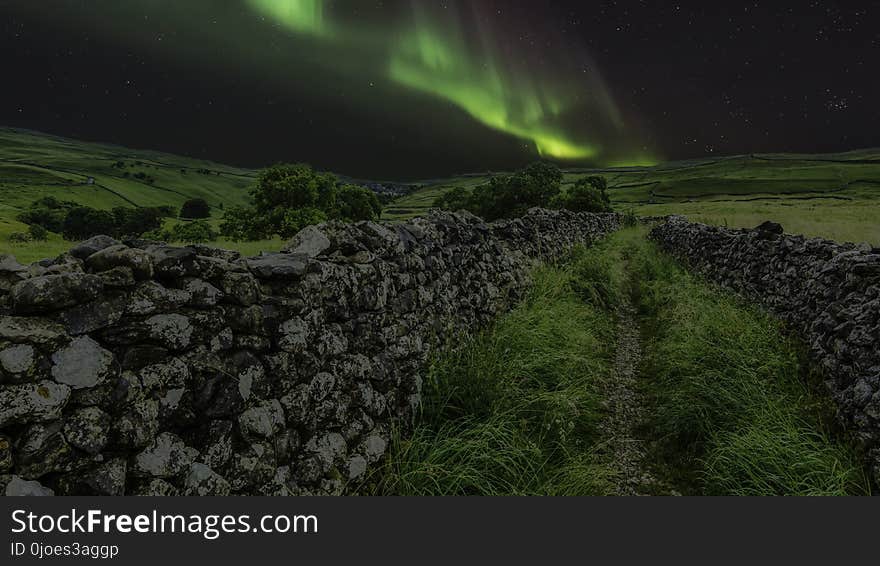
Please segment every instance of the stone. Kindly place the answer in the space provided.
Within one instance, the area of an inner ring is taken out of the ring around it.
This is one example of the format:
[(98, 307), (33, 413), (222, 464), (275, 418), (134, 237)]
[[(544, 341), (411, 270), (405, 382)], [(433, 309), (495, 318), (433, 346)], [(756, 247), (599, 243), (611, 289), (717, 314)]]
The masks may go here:
[(352, 480), (362, 476), (362, 475), (366, 473), (368, 464), (365, 458), (360, 455), (356, 455), (348, 460), (347, 467), (347, 479)]
[(125, 313), (127, 298), (121, 294), (113, 294), (105, 293), (100, 299), (70, 308), (58, 314), (58, 318), (66, 328), (67, 332), (74, 336), (90, 333), (115, 325), (120, 321)]
[(385, 453), (387, 448), (387, 442), (381, 435), (373, 434), (366, 438), (362, 443), (361, 450), (370, 464), (374, 463), (379, 461)]
[(308, 324), (302, 318), (296, 317), (287, 321), (280, 326), (279, 331), (281, 335), (278, 341), (279, 346), (283, 351), (295, 353), (301, 352), (306, 349), (307, 345), (309, 344), (310, 332)]
[(228, 496), (231, 491), (230, 484), (221, 476), (215, 472), (207, 465), (200, 463), (193, 463), (185, 480), (184, 495), (189, 496)]
[(148, 247), (147, 251), (152, 255), (156, 273), (161, 277), (169, 279), (181, 278), (187, 276), (198, 276), (197, 254), (195, 250), (191, 248), (183, 248), (161, 245)]
[(189, 304), (193, 306), (202, 308), (213, 307), (219, 302), (222, 297), (222, 292), (211, 284), (201, 279), (193, 278), (185, 278), (182, 283), (182, 287), (185, 292), (189, 293), (190, 297)]
[(28, 426), (18, 438), (15, 468), (16, 473), (27, 479), (39, 478), (50, 473), (65, 472), (70, 471), (76, 456), (62, 432), (63, 423), (60, 419), (45, 423), (35, 423)]
[(121, 243), (107, 235), (97, 235), (82, 242), (73, 247), (70, 251), (70, 255), (78, 259), (83, 260), (96, 253), (113, 246), (117, 246)]
[(287, 253), (300, 254), (313, 258), (321, 255), (331, 248), (331, 241), (322, 230), (322, 226), (308, 226), (295, 235), (285, 246), (282, 251)]
[(70, 445), (91, 455), (98, 455), (108, 443), (111, 420), (109, 415), (97, 407), (86, 407), (76, 411), (66, 418), (63, 429), (65, 437)]
[(305, 447), (306, 452), (311, 454), (316, 457), (321, 467), (323, 473), (327, 472), (343, 458), (344, 458), (347, 450), (347, 446), (345, 441), (341, 434), (335, 432), (311, 438), (306, 444)]
[(32, 278), (20, 282), (13, 286), (10, 293), (15, 312), (24, 314), (54, 311), (90, 301), (98, 297), (103, 289), (103, 285), (99, 277), (81, 273), (65, 273)]
[(159, 425), (158, 419), (159, 411), (159, 404), (155, 399), (139, 398), (130, 404), (112, 424), (111, 436), (115, 446), (130, 450), (139, 450), (150, 444), (158, 433)]
[(259, 300), (260, 292), (259, 286), (255, 278), (249, 273), (242, 273), (230, 272), (225, 274), (220, 282), (220, 288), (225, 298), (233, 302), (243, 306), (249, 306), (254, 304)]
[(7, 485), (4, 494), (8, 497), (31, 496), (38, 496), (42, 497), (49, 496), (54, 496), (54, 491), (44, 486), (37, 481), (28, 481), (14, 475), (11, 480)]
[(113, 354), (103, 348), (96, 342), (88, 336), (82, 336), (75, 339), (67, 346), (52, 355), (53, 366), (51, 371), (53, 379), (74, 389), (92, 388), (104, 382), (115, 370), (115, 366)]
[(256, 436), (264, 438), (270, 438), (280, 431), (285, 424), (284, 413), (281, 405), (278, 400), (272, 400), (263, 402), (256, 406), (244, 411), (239, 418), (239, 427), (243, 434), (247, 436)]
[(22, 317), (0, 316), (0, 339), (16, 343), (29, 343), (43, 345), (58, 345), (69, 340), (64, 327), (54, 322), (42, 318), (28, 317)]
[(25, 344), (17, 344), (0, 350), (0, 366), (6, 372), (12, 374), (28, 374), (32, 372), (36, 363), (36, 351), (31, 345)]
[(304, 254), (277, 253), (265, 255), (257, 258), (251, 258), (246, 261), (248, 267), (255, 276), (264, 279), (293, 279), (301, 277), (307, 272), (309, 257)]
[(81, 483), (88, 487), (91, 492), (97, 495), (118, 497), (125, 495), (126, 485), (126, 476), (128, 468), (126, 460), (122, 458), (113, 458), (107, 462), (83, 474), (81, 478)]
[(153, 275), (153, 259), (151, 255), (143, 250), (121, 245), (111, 246), (91, 255), (86, 260), (86, 268), (93, 272), (107, 271), (116, 267), (126, 267), (130, 269), (135, 279), (140, 280), (150, 279)]
[(182, 388), (186, 386), (190, 379), (190, 372), (188, 367), (183, 361), (178, 358), (172, 358), (166, 362), (150, 365), (143, 368), (139, 371), (139, 375), (141, 383), (145, 389), (150, 390), (164, 388)]
[(178, 489), (168, 482), (162, 479), (154, 478), (141, 485), (134, 491), (133, 495), (145, 497), (177, 497), (180, 493)]
[(169, 289), (154, 281), (146, 281), (139, 284), (131, 294), (125, 312), (130, 315), (149, 315), (158, 312), (172, 312), (189, 302), (193, 296), (188, 292), (176, 289)]
[(193, 327), (188, 317), (180, 314), (164, 314), (152, 316), (145, 321), (149, 334), (150, 338), (158, 341), (164, 346), (174, 351), (184, 350), (190, 345), (193, 332)]
[(7, 435), (0, 434), (0, 474), (4, 474), (12, 470), (14, 463), (12, 441)]
[(104, 284), (105, 289), (126, 289), (134, 286), (136, 282), (133, 271), (130, 267), (118, 266), (98, 273), (98, 276)]
[(18, 385), (7, 385), (0, 388), (0, 430), (12, 424), (18, 424), (48, 420), (58, 418), (62, 410), (70, 397), (71, 390), (68, 386), (48, 381)]
[(134, 472), (140, 475), (166, 479), (181, 475), (188, 470), (198, 455), (198, 451), (185, 445), (183, 441), (175, 435), (170, 433), (162, 433), (150, 446), (136, 456), (134, 462)]

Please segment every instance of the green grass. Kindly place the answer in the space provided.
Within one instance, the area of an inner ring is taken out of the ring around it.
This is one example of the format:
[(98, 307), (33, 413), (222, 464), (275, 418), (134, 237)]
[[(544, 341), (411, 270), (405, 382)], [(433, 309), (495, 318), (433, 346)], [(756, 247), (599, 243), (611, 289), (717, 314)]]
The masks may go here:
[(369, 481), (366, 490), (372, 493), (408, 495), (591, 495), (611, 493), (613, 473), (595, 455), (599, 441), (596, 425), (602, 414), (599, 384), (609, 376), (614, 340), (612, 315), (599, 306), (584, 302), (572, 286), (578, 269), (599, 256), (593, 251), (579, 252), (568, 267), (543, 267), (535, 273), (535, 286), (526, 302), (499, 320), (493, 329), (470, 340), (434, 360), (429, 371), (418, 422), (412, 434), (395, 438), (389, 459)]
[(645, 372), (653, 399), (654, 413), (650, 426), (660, 440), (657, 457), (680, 475), (679, 481), (693, 492), (717, 495), (840, 495), (869, 493), (869, 484), (859, 458), (846, 439), (837, 436), (830, 425), (832, 411), (827, 398), (814, 392), (807, 382), (800, 345), (785, 337), (779, 322), (689, 274), (649, 244), (641, 242), (633, 253), (639, 283), (636, 294), (650, 334)]
[[(22, 263), (59, 255), (73, 245), (54, 235), (49, 241), (15, 245), (9, 243), (9, 235), (14, 232), (27, 232), (27, 226), (17, 221), (15, 216), (34, 201), (47, 195), (101, 209), (109, 209), (119, 206), (151, 206), (170, 205), (177, 208), (190, 198), (204, 198), (213, 208), (213, 222), (217, 223), (222, 215), (221, 208), (248, 203), (248, 190), (255, 178), (256, 172), (206, 161), (148, 151), (133, 150), (116, 146), (76, 141), (27, 131), (0, 128), (0, 253), (13, 253)], [(233, 248), (261, 251), (253, 242)], [(154, 179), (153, 184), (133, 177), (140, 172)], [(281, 247), (271, 242), (263, 242), (272, 250)], [(122, 168), (113, 166), (120, 161), (126, 165)], [(94, 179), (94, 184), (88, 184), (88, 178)]]

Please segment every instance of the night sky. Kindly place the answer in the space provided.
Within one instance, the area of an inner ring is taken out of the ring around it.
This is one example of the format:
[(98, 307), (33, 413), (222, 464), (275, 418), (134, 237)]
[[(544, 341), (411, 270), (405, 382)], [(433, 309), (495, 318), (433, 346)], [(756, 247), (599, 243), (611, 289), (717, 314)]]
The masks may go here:
[(425, 178), (455, 173), (511, 169), (543, 156), (565, 165), (627, 165), (715, 155), (778, 151), (823, 152), (880, 146), (880, 1), (867, 2), (631, 2), (478, 0), (474, 1), (192, 0), (0, 0), (0, 50), (4, 64), (0, 92), (0, 125), (28, 128), (76, 138), (160, 150), (254, 168), (281, 161), (303, 161), (338, 173), (380, 179)]

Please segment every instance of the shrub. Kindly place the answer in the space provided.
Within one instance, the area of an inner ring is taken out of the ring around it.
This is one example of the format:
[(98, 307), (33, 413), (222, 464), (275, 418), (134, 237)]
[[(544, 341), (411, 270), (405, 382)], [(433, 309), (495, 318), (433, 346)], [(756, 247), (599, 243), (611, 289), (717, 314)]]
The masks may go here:
[(113, 226), (109, 232), (95, 232), (93, 235), (101, 233), (107, 233), (119, 237), (137, 237), (146, 232), (161, 228), (163, 216), (162, 211), (157, 208), (129, 207), (117, 207), (112, 210), (113, 220)]
[(48, 231), (42, 226), (37, 224), (29, 225), (28, 232), (30, 238), (34, 241), (48, 241)]
[(199, 198), (187, 200), (182, 206), (179, 213), (180, 218), (193, 219), (202, 219), (210, 217), (210, 206), (205, 199)]
[(256, 185), (251, 191), (254, 205), (252, 209), (238, 207), (226, 210), (220, 227), (222, 235), (236, 241), (262, 239), (276, 234), (285, 238), (290, 237), (306, 226), (332, 219), (347, 221), (371, 220), (379, 217), (383, 208), (374, 191), (354, 185), (340, 185), (336, 177), (331, 174), (317, 172), (305, 164), (274, 166), (261, 172)]
[(20, 213), (17, 217), (19, 221), (29, 225), (39, 225), (49, 231), (58, 233), (62, 232), (65, 219), (69, 211), (79, 206), (75, 203), (70, 201), (63, 201), (51, 196), (47, 196), (35, 201), (24, 211)]
[(274, 231), (283, 238), (290, 238), (306, 227), (312, 225), (327, 221), (327, 215), (322, 211), (313, 207), (307, 207), (296, 209), (288, 209), (285, 213), (281, 221)]
[(543, 162), (537, 162), (514, 174), (493, 176), (488, 183), (477, 188), (470, 194), (464, 187), (456, 187), (440, 197), (433, 203), (436, 207), (448, 210), (467, 210), (489, 221), (501, 218), (510, 218), (523, 215), (531, 207), (549, 207), (560, 191), (563, 174), (555, 165)]
[(465, 188), (461, 186), (457, 186), (436, 199), (433, 206), (444, 210), (455, 211), (468, 209), (470, 206), (471, 193)]
[(20, 232), (14, 232), (9, 235), (8, 239), (10, 243), (17, 244), (27, 243), (31, 241), (31, 240), (28, 234)]
[(376, 194), (371, 190), (361, 187), (353, 185), (343, 185), (338, 190), (336, 197), (335, 217), (341, 219), (350, 221), (373, 220), (377, 219), (381, 215), (382, 207)]
[(238, 206), (227, 209), (224, 213), (223, 220), (220, 226), (220, 231), (221, 235), (235, 242), (261, 240), (269, 237), (271, 230), (264, 218), (257, 216), (253, 210), (245, 207)]
[(170, 240), (179, 242), (194, 243), (199, 243), (214, 241), (219, 235), (212, 227), (209, 223), (203, 220), (199, 220), (175, 225), (170, 232)]
[(78, 207), (69, 211), (65, 219), (61, 230), (64, 238), (73, 241), (86, 239), (95, 235), (102, 234), (114, 234), (116, 231), (116, 222), (113, 214), (107, 211), (94, 209), (87, 207)]
[(592, 176), (580, 179), (566, 194), (560, 195), (554, 204), (560, 207), (574, 212), (603, 213), (612, 212), (610, 200), (607, 194), (607, 183), (603, 177)]

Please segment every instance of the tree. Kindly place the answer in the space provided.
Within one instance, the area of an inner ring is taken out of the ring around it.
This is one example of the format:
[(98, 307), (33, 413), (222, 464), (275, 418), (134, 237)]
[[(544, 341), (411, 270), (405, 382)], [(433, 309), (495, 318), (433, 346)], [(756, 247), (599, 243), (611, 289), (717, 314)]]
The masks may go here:
[(283, 238), (291, 238), (304, 228), (308, 226), (325, 222), (328, 218), (325, 212), (313, 207), (304, 207), (306, 208), (289, 209), (285, 212), (281, 222), (275, 229), (275, 232)]
[(446, 210), (454, 211), (463, 210), (471, 208), (471, 193), (465, 188), (461, 186), (457, 186), (437, 198), (434, 203), (434, 207)]
[(579, 179), (566, 195), (561, 195), (557, 202), (558, 206), (576, 212), (604, 213), (612, 211), (610, 200), (607, 194), (607, 183), (604, 177), (594, 176)]
[(376, 219), (381, 214), (382, 206), (374, 192), (354, 185), (341, 185), (336, 177), (331, 174), (317, 172), (305, 164), (277, 165), (261, 172), (251, 194), (254, 203), (252, 209), (237, 207), (225, 210), (220, 230), (223, 235), (236, 241), (262, 239), (276, 234), (285, 238), (290, 237), (306, 226), (326, 221), (331, 218), (349, 221)]
[(253, 210), (245, 207), (238, 206), (226, 209), (220, 228), (221, 235), (235, 242), (267, 239), (272, 232), (268, 224), (265, 219), (255, 214)]
[(64, 221), (69, 211), (79, 205), (70, 201), (63, 201), (51, 196), (47, 196), (33, 202), (28, 208), (17, 216), (18, 220), (26, 224), (33, 225), (39, 225), (49, 231), (58, 233), (62, 232)]
[(322, 175), (313, 171), (310, 166), (301, 163), (293, 165), (278, 165), (265, 169), (259, 174), (256, 187), (251, 191), (256, 211), (261, 214), (271, 214), (279, 209), (318, 207), (319, 187), (325, 181), (321, 179)]
[(112, 210), (114, 222), (113, 226), (109, 232), (96, 232), (95, 234), (103, 233), (112, 235), (116, 237), (138, 237), (143, 233), (161, 228), (164, 215), (161, 210), (157, 208), (131, 207), (117, 207)]
[(334, 217), (344, 220), (350, 221), (373, 220), (378, 219), (382, 211), (382, 206), (376, 194), (371, 190), (350, 184), (339, 187), (336, 199), (336, 207)]
[(192, 243), (200, 243), (213, 241), (217, 238), (218, 234), (209, 223), (203, 220), (197, 220), (195, 221), (178, 224), (173, 227), (170, 233), (170, 240), (179, 242)]
[(181, 207), (179, 217), (187, 219), (202, 219), (210, 217), (210, 206), (205, 199), (199, 198), (194, 198), (186, 201)]
[(31, 240), (36, 241), (48, 241), (48, 231), (42, 226), (38, 224), (33, 224), (29, 226), (28, 231)]
[(95, 235), (104, 234), (114, 234), (116, 226), (114, 215), (107, 211), (94, 209), (89, 207), (76, 207), (69, 211), (64, 221), (62, 229), (62, 234), (65, 239), (74, 241), (86, 239)]
[(489, 221), (501, 218), (510, 218), (523, 215), (531, 207), (549, 207), (552, 200), (560, 191), (563, 174), (555, 165), (539, 162), (511, 175), (494, 176), (488, 184), (475, 188), (466, 208)]

